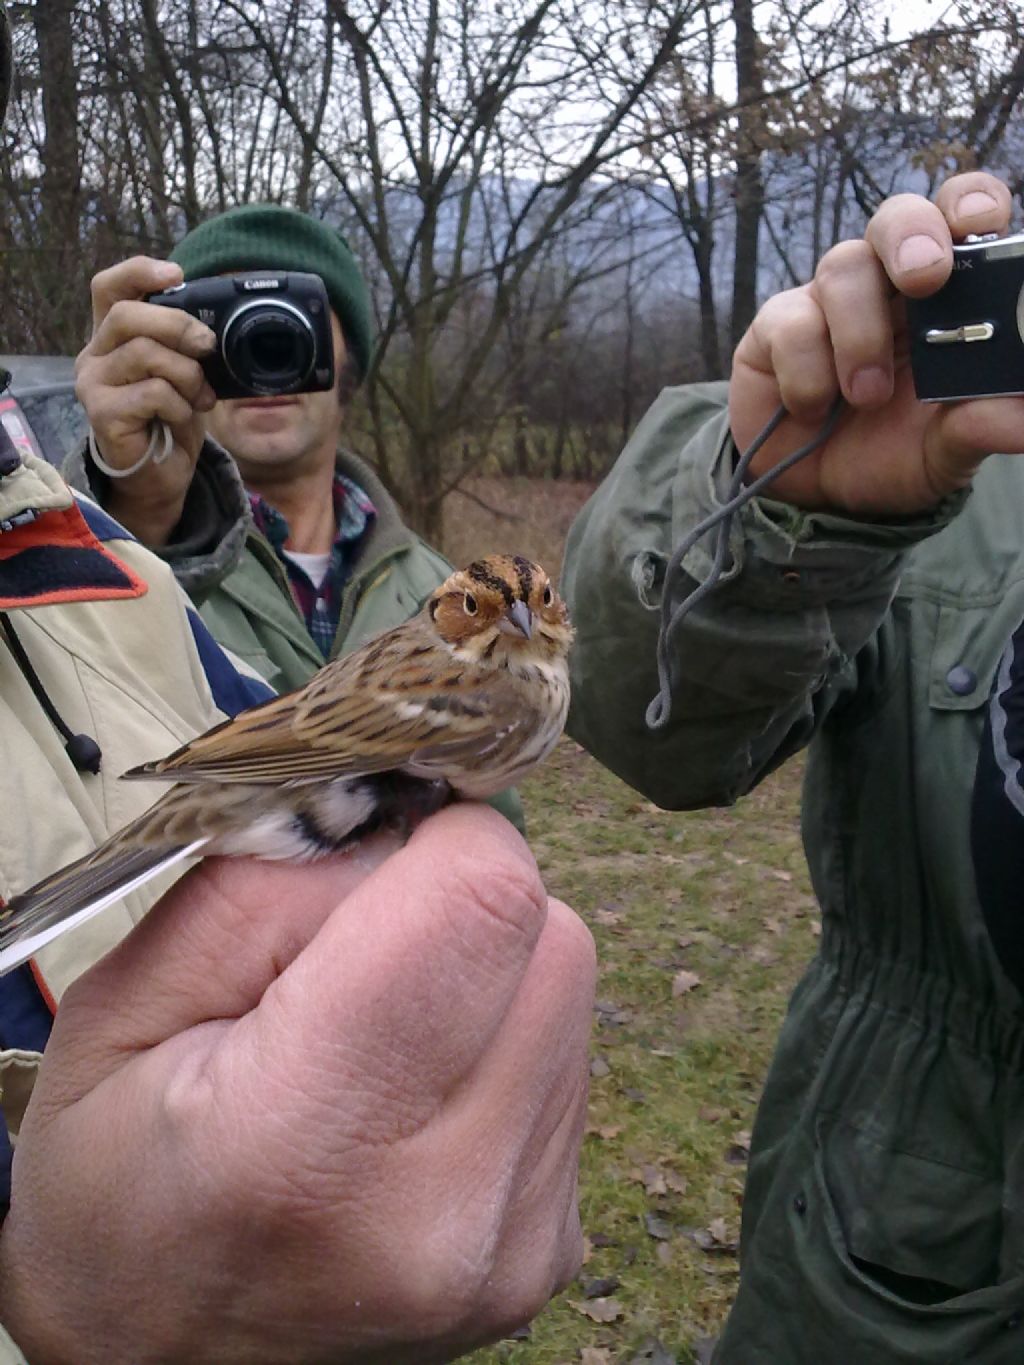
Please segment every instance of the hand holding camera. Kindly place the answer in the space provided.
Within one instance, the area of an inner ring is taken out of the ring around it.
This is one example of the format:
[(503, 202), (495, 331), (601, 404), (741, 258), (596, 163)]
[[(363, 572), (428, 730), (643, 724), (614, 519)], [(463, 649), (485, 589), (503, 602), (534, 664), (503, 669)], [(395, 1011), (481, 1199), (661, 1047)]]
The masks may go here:
[[(948, 283), (955, 258), (954, 243), (1006, 233), (1012, 207), (1009, 192), (1001, 180), (980, 171), (951, 177), (932, 202), (916, 195), (898, 195), (884, 202), (870, 221), (863, 239), (841, 242), (823, 256), (812, 282), (769, 299), (736, 349), (730, 388), (730, 423), (737, 447), (745, 449), (782, 403), (790, 415), (759, 452), (750, 469), (750, 480), (766, 472), (817, 434), (837, 393), (847, 405), (827, 443), (772, 483), (768, 497), (803, 508), (831, 510), (869, 520), (915, 517), (933, 511), (943, 498), (968, 485), (985, 457), (994, 452), (1024, 452), (1024, 399), (1017, 396), (987, 398), (984, 402), (924, 403), (917, 399), (911, 367), (911, 315)], [(974, 317), (948, 311), (935, 324), (948, 329), (974, 323)], [(954, 349), (978, 353), (988, 348), (972, 342)], [(993, 390), (972, 386), (972, 392), (1005, 392), (1000, 379)], [(1002, 354), (1009, 355), (1005, 329)], [(1024, 350), (1017, 333), (1016, 352)]]
[[(157, 547), (165, 544), (180, 518), (204, 437), (203, 416), (221, 399), (327, 390), (334, 385), (334, 360), (329, 305), (320, 277), (290, 272), (251, 272), (182, 283), (180, 266), (146, 257), (135, 257), (98, 274), (92, 284), (94, 331), (76, 364), (77, 392), (89, 418), (96, 450), (105, 465), (118, 472), (106, 498), (110, 510), (144, 543)], [(170, 431), (166, 460), (145, 459), (160, 423)]]
[(139, 471), (111, 485), (108, 507), (141, 541), (157, 547), (165, 543), (179, 518), (204, 437), (202, 417), (217, 401), (200, 364), (215, 348), (216, 337), (209, 327), (187, 315), (150, 306), (145, 297), (181, 282), (181, 268), (174, 264), (138, 255), (97, 274), (92, 281), (93, 333), (76, 362), (76, 391), (88, 417), (98, 451), (109, 466), (126, 471), (137, 465), (149, 446), (157, 423), (166, 423), (174, 442), (166, 460), (148, 461)]

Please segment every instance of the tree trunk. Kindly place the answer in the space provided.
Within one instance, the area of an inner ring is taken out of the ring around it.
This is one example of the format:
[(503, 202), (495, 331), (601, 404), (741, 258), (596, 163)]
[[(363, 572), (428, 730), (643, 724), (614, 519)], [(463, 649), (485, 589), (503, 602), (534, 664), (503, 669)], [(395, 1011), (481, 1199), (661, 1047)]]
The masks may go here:
[(731, 328), (731, 340), (733, 350), (755, 316), (757, 306), (758, 247), (764, 200), (759, 141), (761, 114), (757, 102), (764, 94), (753, 11), (753, 0), (733, 0), (738, 98), (740, 104), (735, 162), (735, 247)]
[(42, 168), (38, 241), (45, 244), (45, 266), (38, 284), (46, 341), (52, 350), (61, 350), (71, 336), (83, 334), (89, 308), (87, 282), (80, 279), (81, 241), (81, 172), (78, 124), (78, 90), (72, 26), (74, 0), (37, 0), (32, 12), (38, 48), (44, 133), (41, 151)]

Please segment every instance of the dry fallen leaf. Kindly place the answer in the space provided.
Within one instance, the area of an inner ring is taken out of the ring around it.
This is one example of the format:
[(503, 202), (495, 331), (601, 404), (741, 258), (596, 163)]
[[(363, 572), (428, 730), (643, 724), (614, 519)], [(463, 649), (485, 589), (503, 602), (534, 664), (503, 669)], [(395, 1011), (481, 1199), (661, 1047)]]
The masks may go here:
[(664, 1219), (652, 1213), (646, 1213), (644, 1217), (644, 1223), (649, 1236), (658, 1241), (668, 1241), (673, 1235), (672, 1226)]
[(570, 1300), (570, 1306), (584, 1316), (597, 1323), (609, 1323), (618, 1320), (623, 1314), (622, 1304), (613, 1298), (598, 1299), (586, 1302)]
[(619, 1287), (622, 1281), (616, 1276), (607, 1276), (590, 1279), (580, 1279), (580, 1285), (585, 1299), (590, 1300), (610, 1297)]
[(604, 1141), (612, 1141), (622, 1133), (622, 1125), (596, 1125), (591, 1123), (586, 1126), (584, 1135), (596, 1137)]
[(676, 1356), (666, 1348), (660, 1340), (650, 1339), (641, 1346), (639, 1353), (630, 1360), (629, 1365), (678, 1365)]
[(583, 1347), (580, 1356), (580, 1365), (613, 1365), (613, 1358), (610, 1352), (602, 1348), (588, 1347)]
[(735, 1254), (738, 1249), (738, 1237), (731, 1234), (725, 1219), (720, 1217), (711, 1221), (706, 1228), (696, 1230), (693, 1234), (693, 1240), (703, 1251), (722, 1254)]
[(659, 1196), (668, 1193), (668, 1187), (664, 1174), (656, 1167), (652, 1165), (645, 1165), (639, 1168), (633, 1168), (629, 1173), (631, 1180), (643, 1184), (646, 1192), (650, 1196)]
[(676, 973), (672, 983), (672, 994), (674, 998), (688, 992), (701, 984), (701, 978), (697, 973), (683, 969)]

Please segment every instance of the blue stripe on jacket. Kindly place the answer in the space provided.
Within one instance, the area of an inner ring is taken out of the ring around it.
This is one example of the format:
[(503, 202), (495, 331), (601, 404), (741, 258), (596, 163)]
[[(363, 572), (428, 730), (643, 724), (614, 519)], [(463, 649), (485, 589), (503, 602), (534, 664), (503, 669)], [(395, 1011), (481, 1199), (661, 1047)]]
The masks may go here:
[(213, 637), (196, 611), (189, 607), (188, 616), (199, 655), (217, 707), (231, 717), (252, 706), (271, 699), (276, 693), (264, 680), (240, 672)]

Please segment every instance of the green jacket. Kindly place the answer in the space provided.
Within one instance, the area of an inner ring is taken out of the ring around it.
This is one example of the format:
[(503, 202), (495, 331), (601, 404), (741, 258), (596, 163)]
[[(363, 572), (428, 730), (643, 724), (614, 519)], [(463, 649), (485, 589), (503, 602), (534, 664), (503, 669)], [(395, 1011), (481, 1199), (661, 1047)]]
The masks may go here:
[[(234, 462), (223, 448), (209, 438), (204, 444), (180, 521), (169, 544), (155, 551), (171, 567), (216, 641), (282, 693), (301, 686), (325, 663), (295, 603), (285, 570), (270, 543), (254, 526), (249, 501)], [(343, 594), (339, 624), (330, 657), (348, 654), (374, 636), (409, 619), (452, 570), (448, 562), (404, 525), (396, 503), (372, 469), (350, 451), (338, 454), (337, 469), (367, 492), (377, 511)], [(104, 505), (111, 481), (91, 463), (84, 447), (67, 461), (62, 472), (71, 484)], [(518, 793), (510, 789), (490, 801), (522, 831), (525, 825)]]
[[(577, 626), (570, 732), (608, 766), (663, 806), (682, 809), (734, 802), (792, 753), (809, 744), (802, 816), (806, 851), (824, 922), (819, 951), (792, 998), (755, 1125), (744, 1208), (740, 1289), (715, 1358), (718, 1365), (1019, 1365), (1024, 1358), (1024, 1015), (1020, 996), (998, 966), (979, 907), (971, 863), (969, 806), (986, 705), (1002, 649), (1024, 617), (1024, 466), (1019, 459), (989, 459), (970, 493), (927, 519), (880, 524), (757, 501), (735, 518), (728, 578), (681, 625), (673, 642), (672, 720), (664, 732), (647, 731), (644, 710), (656, 692), (655, 647), (666, 562), (688, 528), (719, 503), (736, 454), (727, 429), (724, 385), (701, 385), (663, 393), (570, 533), (562, 582)], [(710, 569), (704, 543), (691, 551), (671, 595), (680, 600)]]
[[(302, 685), (324, 662), (293, 599), (285, 570), (269, 542), (253, 525), (248, 499), (231, 456), (212, 440), (205, 442), (181, 518), (170, 543), (159, 551), (197, 607), (216, 640), (252, 666), (280, 693)], [(354, 454), (340, 452), (337, 470), (364, 488), (378, 511), (344, 594), (332, 658), (351, 651), (379, 632), (401, 623), (418, 610), (427, 596), (450, 573), (450, 565), (403, 524), (396, 504), (374, 472)], [(63, 471), (71, 484), (105, 504), (110, 481), (95, 468), (83, 449), (70, 459)]]

